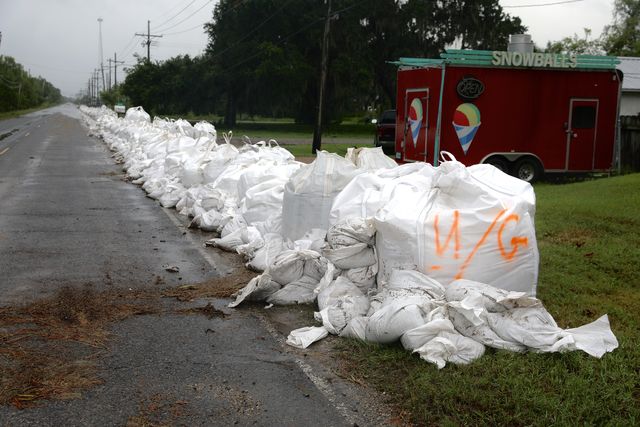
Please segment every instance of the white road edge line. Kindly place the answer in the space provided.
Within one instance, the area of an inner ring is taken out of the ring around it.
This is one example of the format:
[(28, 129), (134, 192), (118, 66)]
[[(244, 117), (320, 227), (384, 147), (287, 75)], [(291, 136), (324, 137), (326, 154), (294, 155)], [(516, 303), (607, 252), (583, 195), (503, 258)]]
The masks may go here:
[(5, 154), (8, 150), (9, 152), (10, 147), (6, 147), (4, 150), (0, 151), (0, 156)]
[[(291, 347), (287, 345), (284, 337), (280, 334), (269, 320), (264, 315), (256, 315), (262, 325), (287, 354), (291, 355), (296, 364), (305, 375), (331, 404), (342, 417), (351, 425), (357, 425), (358, 420), (348, 409), (344, 404), (339, 401), (330, 384), (322, 378), (314, 373), (311, 366), (296, 355), (291, 352)], [(214, 269), (219, 270), (220, 267), (204, 246), (192, 238), (188, 230), (184, 236), (196, 247), (199, 253)], [(183, 229), (184, 225), (178, 217), (174, 209), (164, 208), (160, 206), (161, 210), (167, 215), (177, 228)]]

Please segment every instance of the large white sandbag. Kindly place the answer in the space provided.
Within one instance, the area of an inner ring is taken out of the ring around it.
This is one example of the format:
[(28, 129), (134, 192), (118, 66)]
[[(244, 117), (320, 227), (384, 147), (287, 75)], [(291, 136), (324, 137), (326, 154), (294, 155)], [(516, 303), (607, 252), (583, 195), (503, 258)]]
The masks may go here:
[(348, 148), (346, 158), (350, 160), (359, 168), (366, 170), (373, 170), (394, 168), (398, 166), (394, 160), (385, 155), (381, 147), (362, 147), (358, 148)]
[(349, 161), (335, 154), (319, 151), (314, 162), (301, 168), (293, 174), (285, 186), (283, 201), (283, 236), (293, 241), (299, 239), (311, 228), (328, 229), (328, 217), (334, 197), (357, 175), (362, 172)]
[(150, 123), (150, 118), (149, 114), (145, 112), (142, 106), (135, 107), (128, 108), (125, 114), (125, 119), (132, 122), (141, 122)]
[(394, 188), (399, 185), (409, 185), (419, 189), (424, 189), (432, 186), (429, 176), (433, 174), (434, 166), (418, 162), (405, 164), (392, 169), (380, 169), (375, 171), (367, 172), (357, 176), (351, 181), (346, 186), (335, 198), (331, 208), (329, 221), (331, 225), (343, 220), (354, 217), (368, 218), (376, 215), (377, 211), (385, 205), (393, 195)]
[[(443, 283), (462, 278), (481, 281), (503, 289), (522, 291), (535, 296), (538, 268), (538, 255), (533, 216), (535, 210), (533, 190), (531, 186), (505, 174), (486, 174), (487, 168), (469, 170), (459, 162), (448, 161), (441, 164), (434, 174), (431, 187), (417, 192), (396, 189), (394, 196), (376, 215), (377, 247), (380, 264), (379, 282), (385, 283), (392, 269), (413, 269), (418, 270)], [(478, 177), (472, 174), (472, 170), (480, 170)]]
[(257, 222), (265, 221), (273, 217), (281, 216), (284, 191), (285, 180), (281, 178), (275, 178), (255, 185), (246, 191), (240, 202), (240, 211), (247, 223), (250, 224)]

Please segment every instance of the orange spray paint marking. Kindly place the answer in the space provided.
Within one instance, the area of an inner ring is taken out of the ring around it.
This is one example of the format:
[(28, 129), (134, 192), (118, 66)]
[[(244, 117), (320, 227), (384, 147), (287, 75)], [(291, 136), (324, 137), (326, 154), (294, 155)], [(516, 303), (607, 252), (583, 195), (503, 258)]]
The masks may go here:
[(517, 222), (519, 221), (519, 215), (513, 214), (506, 218), (499, 229), (498, 234), (498, 242), (499, 248), (501, 255), (505, 260), (509, 261), (513, 259), (517, 253), (520, 246), (528, 246), (528, 237), (517, 236), (512, 237), (510, 242), (512, 247), (511, 251), (507, 253), (504, 247), (502, 236), (502, 234), (508, 222), (514, 221)]
[(442, 256), (449, 246), (451, 241), (452, 237), (455, 237), (454, 250), (454, 260), (459, 258), (460, 243), (459, 228), (459, 211), (455, 209), (453, 222), (450, 229), (443, 247), (440, 243), (439, 229), (438, 225), (439, 221), (439, 214), (435, 214), (434, 224), (435, 238), (436, 248), (436, 252), (438, 256)]
[(436, 265), (432, 265), (434, 266), (431, 266), (430, 270), (433, 271), (438, 271), (442, 269), (442, 266)]
[(464, 271), (469, 265), (477, 252), (484, 243), (495, 226), (502, 216), (506, 211), (506, 209), (501, 210), (487, 229), (480, 240), (477, 243), (474, 248), (465, 261), (456, 275), (454, 279), (462, 279)]

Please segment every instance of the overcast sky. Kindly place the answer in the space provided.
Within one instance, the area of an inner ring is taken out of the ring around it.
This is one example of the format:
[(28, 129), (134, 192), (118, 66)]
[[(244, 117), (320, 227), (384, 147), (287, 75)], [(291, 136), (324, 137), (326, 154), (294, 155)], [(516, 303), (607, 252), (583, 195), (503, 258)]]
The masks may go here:
[[(214, 5), (219, 0), (0, 0), (0, 30), (2, 34), (0, 54), (12, 56), (34, 75), (41, 75), (63, 91), (64, 95), (73, 96), (86, 87), (91, 72), (100, 65), (98, 18), (102, 18), (102, 33), (104, 65), (117, 53), (118, 59), (130, 65), (135, 63), (134, 52), (146, 57), (146, 47), (141, 46), (142, 38), (133, 34), (147, 32), (147, 20), (151, 20), (151, 33), (164, 35), (154, 40), (151, 50), (151, 60), (160, 60), (181, 54), (197, 55), (203, 51), (208, 41), (201, 25), (211, 20)], [(604, 26), (612, 21), (612, 0), (499, 0), (507, 13), (520, 17), (537, 45), (543, 47), (550, 40), (557, 40), (575, 33), (582, 35), (584, 27), (592, 29), (594, 37), (598, 37)], [(125, 76), (119, 67), (118, 80)], [(513, 7), (511, 6), (542, 5), (537, 7)]]

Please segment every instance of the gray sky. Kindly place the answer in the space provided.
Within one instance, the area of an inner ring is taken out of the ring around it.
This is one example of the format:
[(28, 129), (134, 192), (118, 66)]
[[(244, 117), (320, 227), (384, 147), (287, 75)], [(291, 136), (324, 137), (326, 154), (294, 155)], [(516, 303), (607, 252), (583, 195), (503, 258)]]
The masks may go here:
[[(63, 91), (64, 95), (73, 96), (86, 87), (91, 72), (100, 65), (98, 17), (103, 18), (102, 31), (104, 66), (108, 65), (107, 58), (113, 58), (114, 52), (129, 65), (135, 64), (134, 53), (146, 56), (146, 47), (141, 46), (142, 37), (134, 37), (134, 33), (147, 33), (147, 20), (151, 20), (151, 34), (163, 34), (163, 38), (155, 39), (151, 49), (151, 60), (162, 60), (181, 54), (197, 55), (204, 50), (207, 40), (201, 25), (211, 20), (213, 8), (217, 0), (0, 0), (0, 30), (2, 34), (0, 54), (12, 56), (34, 75), (41, 75)], [(593, 29), (593, 37), (598, 37), (604, 26), (611, 22), (613, 0), (582, 0), (556, 5), (548, 5), (563, 0), (499, 0), (507, 13), (520, 17), (537, 45), (544, 46), (550, 40), (557, 40), (575, 33), (582, 35), (585, 27)], [(121, 66), (118, 70), (119, 82), (124, 77)], [(544, 5), (537, 7), (509, 7), (523, 5)]]

